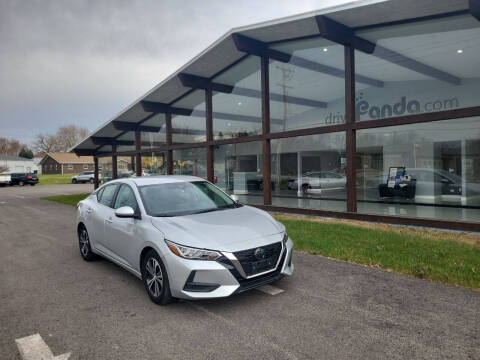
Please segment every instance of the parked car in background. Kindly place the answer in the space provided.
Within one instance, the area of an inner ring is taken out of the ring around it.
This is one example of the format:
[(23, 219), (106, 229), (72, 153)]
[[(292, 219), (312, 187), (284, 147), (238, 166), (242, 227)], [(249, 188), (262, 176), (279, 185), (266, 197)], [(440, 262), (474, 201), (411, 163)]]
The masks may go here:
[(93, 260), (98, 255), (109, 259), (142, 279), (147, 293), (154, 303), (165, 304), (176, 298), (199, 299), (225, 297), (276, 281), (286, 275), (291, 275), (295, 267), (292, 263), (293, 241), (288, 237), (285, 227), (265, 211), (241, 204), (211, 183), (198, 177), (186, 176), (161, 176), (118, 179), (105, 184), (77, 205), (77, 230), (81, 257), (88, 261)]
[[(106, 183), (112, 180), (113, 180), (113, 175), (111, 171), (105, 171), (103, 177), (99, 175), (99, 179), (101, 179), (103, 183)], [(127, 178), (132, 176), (135, 174), (132, 172), (118, 172), (118, 178)]]
[(77, 175), (73, 176), (71, 181), (72, 181), (73, 184), (80, 183), (86, 183), (88, 182), (93, 183), (94, 181), (94, 171), (84, 171), (86, 172), (82, 172)]
[(11, 181), (11, 175), (9, 174), (0, 174), (0, 186), (3, 186), (10, 185)]
[[(341, 189), (346, 187), (346, 176), (330, 171), (320, 171), (318, 172), (308, 172), (304, 174), (300, 179), (300, 187), (303, 193), (307, 193), (312, 190), (324, 190)], [(299, 178), (288, 180), (288, 188), (292, 190), (297, 190), (298, 186)]]
[(39, 181), (37, 174), (33, 173), (12, 173), (11, 176), (11, 180), (10, 185), (16, 185), (23, 186), (28, 184), (32, 186), (36, 185)]

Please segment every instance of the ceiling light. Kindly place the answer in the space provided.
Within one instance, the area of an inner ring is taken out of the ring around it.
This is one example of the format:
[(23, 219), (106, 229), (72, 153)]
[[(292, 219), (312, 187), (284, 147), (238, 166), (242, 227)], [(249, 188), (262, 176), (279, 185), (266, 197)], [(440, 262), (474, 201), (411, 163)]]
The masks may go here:
[(462, 49), (458, 49), (457, 52), (459, 54), (463, 53), (463, 50)]
[(323, 48), (323, 51), (326, 52), (329, 50), (327, 48)]

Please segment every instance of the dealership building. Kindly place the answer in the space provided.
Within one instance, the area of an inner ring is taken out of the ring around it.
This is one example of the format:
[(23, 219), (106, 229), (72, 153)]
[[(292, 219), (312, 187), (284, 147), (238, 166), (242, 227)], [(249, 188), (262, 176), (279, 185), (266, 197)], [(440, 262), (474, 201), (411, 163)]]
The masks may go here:
[(379, 1), (356, 1), (345, 5), (231, 30), (192, 60), (76, 145), (72, 150), (78, 155), (94, 156), (96, 173), (110, 168), (114, 178), (119, 177), (118, 163), (121, 158), (138, 177), (160, 174), (179, 174), (194, 175), (208, 179), (230, 194), (238, 195), (241, 202), (269, 210), (384, 222), (480, 231), (480, 0), (405, 0)]

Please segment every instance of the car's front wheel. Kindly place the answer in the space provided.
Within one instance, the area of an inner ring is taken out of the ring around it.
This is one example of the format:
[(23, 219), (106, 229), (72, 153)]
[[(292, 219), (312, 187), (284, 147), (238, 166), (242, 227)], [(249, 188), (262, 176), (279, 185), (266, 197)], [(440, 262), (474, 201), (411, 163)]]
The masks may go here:
[(156, 304), (165, 305), (175, 300), (171, 295), (168, 277), (166, 270), (161, 259), (157, 252), (153, 250), (149, 250), (142, 259), (141, 265), (142, 277), (146, 290), (151, 300)]
[(87, 261), (91, 261), (96, 259), (96, 255), (92, 252), (88, 234), (87, 229), (83, 226), (82, 225), (79, 229), (78, 233), (80, 252), (83, 259)]

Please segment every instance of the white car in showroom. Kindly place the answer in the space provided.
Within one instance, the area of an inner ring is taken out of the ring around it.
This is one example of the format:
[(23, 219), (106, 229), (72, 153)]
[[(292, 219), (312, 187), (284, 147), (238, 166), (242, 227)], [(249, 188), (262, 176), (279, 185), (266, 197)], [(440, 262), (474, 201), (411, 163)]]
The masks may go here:
[(269, 283), (293, 273), (292, 255), (293, 243), (286, 233), (285, 227), (266, 212), (240, 203), (209, 182), (194, 176), (151, 176), (114, 180), (102, 186), (77, 205), (77, 230), (81, 256), (89, 262), (99, 255), (108, 259), (124, 268), (143, 280), (147, 292), (152, 301), (159, 304), (167, 304), (176, 298), (197, 299), (225, 297)]

